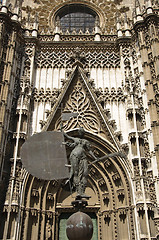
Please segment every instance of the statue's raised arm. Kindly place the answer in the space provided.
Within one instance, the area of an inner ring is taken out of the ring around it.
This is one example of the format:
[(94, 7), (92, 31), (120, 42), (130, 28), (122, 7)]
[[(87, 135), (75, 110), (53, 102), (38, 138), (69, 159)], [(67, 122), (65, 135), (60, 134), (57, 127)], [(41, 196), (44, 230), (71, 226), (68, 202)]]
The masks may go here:
[(70, 136), (65, 132), (63, 130), (61, 125), (61, 131), (66, 139), (70, 140), (73, 142), (67, 141), (63, 142), (63, 144), (71, 148), (73, 148), (75, 145), (75, 138)]
[(62, 132), (66, 138), (70, 140), (75, 141), (75, 138), (70, 136), (62, 130)]

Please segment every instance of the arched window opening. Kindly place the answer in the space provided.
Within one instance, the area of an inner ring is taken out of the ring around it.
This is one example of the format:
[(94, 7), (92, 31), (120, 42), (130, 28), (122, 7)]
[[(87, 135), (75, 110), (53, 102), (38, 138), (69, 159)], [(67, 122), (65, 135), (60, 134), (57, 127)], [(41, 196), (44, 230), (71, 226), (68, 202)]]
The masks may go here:
[(131, 112), (130, 111), (128, 115), (129, 123), (131, 128), (134, 128), (134, 126), (133, 113)]
[(137, 130), (139, 131), (143, 130), (142, 119), (140, 114), (136, 113), (136, 118)]
[(148, 209), (148, 216), (149, 224), (151, 235), (152, 236), (155, 238), (155, 224), (153, 220), (154, 218), (154, 211), (153, 211), (150, 209)]
[(136, 139), (137, 138), (133, 137), (129, 140), (131, 141), (132, 155), (135, 156), (137, 155), (137, 150)]
[(140, 153), (141, 157), (144, 157), (144, 139), (139, 137), (139, 143)]
[(97, 18), (97, 14), (91, 9), (84, 5), (80, 4), (71, 4), (65, 6), (59, 10), (56, 16), (56, 20), (58, 20), (59, 18), (61, 30), (64, 32), (69, 31), (70, 33), (74, 31), (78, 32), (81, 30), (83, 33), (87, 31), (87, 30), (91, 33), (93, 30), (95, 26), (95, 22)]

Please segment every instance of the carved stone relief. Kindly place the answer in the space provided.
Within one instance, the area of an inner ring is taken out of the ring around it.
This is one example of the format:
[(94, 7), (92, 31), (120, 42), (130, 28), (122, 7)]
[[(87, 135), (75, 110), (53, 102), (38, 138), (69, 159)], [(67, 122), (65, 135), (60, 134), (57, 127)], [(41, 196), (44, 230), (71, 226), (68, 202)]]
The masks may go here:
[[(36, 57), (36, 61), (37, 67), (44, 68), (42, 67), (49, 68), (55, 68), (55, 67), (59, 68), (63, 67), (67, 68), (71, 67), (72, 64), (71, 57), (73, 53), (74, 52), (66, 52), (61, 51), (57, 52), (53, 51), (49, 51), (52, 49), (48, 49), (47, 51), (41, 51)], [(93, 52), (83, 52), (84, 55), (86, 60), (84, 64), (84, 68), (86, 68), (90, 67), (91, 68), (96, 67), (105, 68), (111, 68), (111, 67), (115, 68), (120, 67), (120, 59), (119, 54), (113, 51), (109, 52), (108, 51), (104, 53), (102, 52), (91, 51)]]
[[(55, 0), (51, 1), (37, 0), (35, 1), (30, 1), (31, 7), (30, 6), (28, 1), (24, 1), (22, 9), (23, 11), (23, 16), (25, 16), (24, 23), (26, 20), (28, 12), (29, 14), (30, 12), (33, 17), (36, 11), (37, 14), (38, 12), (39, 17), (39, 21), (40, 29), (48, 28), (53, 29), (54, 29), (55, 25), (55, 13), (66, 4), (70, 5), (68, 4), (76, 3), (76, 1), (72, 1), (70, 0), (63, 2), (63, 0), (57, 1)], [(94, 1), (91, 0), (87, 1), (87, 6), (93, 9), (98, 14), (100, 21), (100, 26), (102, 30), (104, 30), (106, 26), (107, 30), (109, 30), (114, 27), (115, 19), (116, 12), (120, 10), (122, 12), (126, 10), (127, 11), (129, 10), (129, 6), (124, 10), (123, 6), (120, 6), (121, 1), (114, 0), (112, 1), (106, 0), (106, 4), (104, 0), (97, 1), (97, 0)], [(80, 0), (82, 1), (78, 1), (78, 4), (85, 4), (85, 1)]]
[[(65, 131), (76, 128), (80, 127), (84, 127), (87, 131), (92, 131), (97, 133), (97, 132), (101, 131), (101, 128), (99, 120), (96, 115), (90, 101), (87, 97), (85, 92), (80, 81), (78, 81), (70, 95), (70, 96), (63, 110), (63, 113), (68, 112), (73, 112), (78, 114), (77, 117), (72, 117), (69, 121), (63, 122), (63, 127)], [(54, 128), (59, 129), (59, 125), (61, 120), (59, 119), (56, 124)]]

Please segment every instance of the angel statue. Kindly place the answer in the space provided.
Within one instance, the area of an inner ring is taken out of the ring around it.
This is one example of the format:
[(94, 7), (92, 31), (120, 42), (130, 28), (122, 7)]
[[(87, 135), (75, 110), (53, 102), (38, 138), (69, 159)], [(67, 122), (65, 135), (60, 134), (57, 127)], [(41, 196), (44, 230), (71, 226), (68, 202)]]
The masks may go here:
[(72, 149), (70, 154), (69, 158), (71, 165), (70, 176), (69, 181), (71, 182), (72, 186), (73, 189), (74, 187), (77, 193), (80, 197), (87, 197), (85, 194), (86, 184), (87, 186), (88, 172), (88, 154), (96, 161), (97, 159), (91, 149), (91, 145), (90, 145), (89, 141), (83, 138), (85, 133), (84, 129), (79, 127), (78, 132), (79, 137), (72, 137), (67, 134), (64, 131), (63, 133), (65, 137), (69, 140), (71, 141), (65, 141), (66, 146), (67, 146)]

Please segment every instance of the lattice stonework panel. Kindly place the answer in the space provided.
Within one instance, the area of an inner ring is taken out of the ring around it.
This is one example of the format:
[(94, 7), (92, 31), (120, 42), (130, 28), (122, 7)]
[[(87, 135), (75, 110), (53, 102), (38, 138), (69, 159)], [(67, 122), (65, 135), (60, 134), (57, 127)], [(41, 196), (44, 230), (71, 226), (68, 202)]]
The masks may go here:
[[(84, 63), (84, 67), (105, 67), (109, 68), (111, 67), (115, 68), (120, 67), (120, 57), (118, 53), (113, 52), (109, 52), (107, 51), (103, 53), (104, 52), (95, 52), (97, 51), (93, 52), (81, 53), (81, 55), (83, 55), (85, 59)], [(42, 51), (37, 54), (37, 59), (36, 57), (37, 62), (37, 66), (43, 68), (53, 68), (58, 67), (58, 68), (62, 67), (66, 67), (66, 68), (70, 67), (71, 61), (71, 56), (74, 54), (71, 52), (69, 53), (65, 51), (66, 52), (60, 52), (62, 51), (56, 52), (52, 51), (51, 53), (49, 50), (44, 52)]]
[[(78, 81), (74, 88), (64, 109), (62, 110), (65, 112), (72, 112), (77, 113), (77, 116), (73, 117), (68, 121), (64, 122), (64, 129), (67, 130), (73, 129), (80, 126), (83, 127), (85, 127), (86, 130), (96, 132), (100, 131), (100, 123), (98, 118), (97, 117), (89, 99), (88, 99), (80, 81)], [(56, 123), (55, 129), (59, 129), (61, 122), (61, 117)]]

